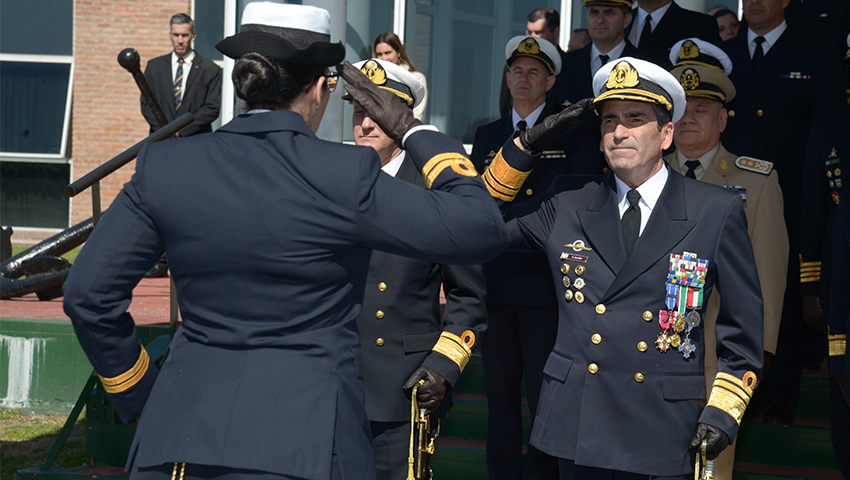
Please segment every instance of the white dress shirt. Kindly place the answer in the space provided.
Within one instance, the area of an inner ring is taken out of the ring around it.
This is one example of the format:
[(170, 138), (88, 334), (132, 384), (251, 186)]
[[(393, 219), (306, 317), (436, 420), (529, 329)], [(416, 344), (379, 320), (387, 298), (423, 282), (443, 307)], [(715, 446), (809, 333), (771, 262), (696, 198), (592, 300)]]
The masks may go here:
[[(641, 221), (639, 235), (642, 233), (668, 179), (668, 171), (666, 165), (662, 165), (661, 170), (641, 185), (636, 189), (641, 197), (639, 205), (641, 216)], [(618, 200), (619, 214), (621, 219), (626, 211), (630, 206), (626, 195), (632, 189), (615, 175), (618, 193)]]
[[(590, 65), (591, 71), (591, 75), (594, 75), (603, 65), (602, 60), (598, 57), (604, 53), (599, 51), (595, 44), (591, 43), (591, 55), (590, 53), (591, 60)], [(609, 57), (609, 62), (620, 58), (622, 55), (626, 45), (625, 38), (620, 43), (608, 52), (603, 54)]]
[(542, 112), (545, 106), (545, 100), (542, 104), (533, 111), (525, 118), (521, 118), (515, 109), (512, 109), (512, 123), (515, 131), (519, 130), (517, 126), (517, 123), (522, 120), (526, 120), (526, 129), (530, 128), (535, 125), (535, 123)]
[[(192, 50), (183, 58), (184, 62), (182, 71), (183, 75), (181, 83), (181, 101), (185, 96), (185, 88), (195, 54), (194, 50)], [(172, 65), (171, 74), (172, 85), (175, 79), (178, 66), (178, 60), (180, 57), (172, 50), (171, 61)]]
[[(784, 19), (781, 24), (763, 36), (765, 40), (762, 44), (763, 53), (766, 55), (771, 47), (775, 44), (787, 28), (787, 24)], [(759, 36), (749, 28), (747, 30), (747, 38), (750, 56), (752, 58), (756, 48), (755, 38)]]

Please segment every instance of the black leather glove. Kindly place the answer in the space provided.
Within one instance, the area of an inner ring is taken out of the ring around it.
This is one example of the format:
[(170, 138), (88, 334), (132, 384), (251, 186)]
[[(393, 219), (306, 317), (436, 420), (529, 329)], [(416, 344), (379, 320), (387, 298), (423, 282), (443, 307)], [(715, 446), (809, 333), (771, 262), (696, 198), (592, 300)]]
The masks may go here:
[(701, 447), (702, 441), (706, 439), (706, 457), (710, 460), (715, 459), (729, 444), (729, 439), (725, 432), (716, 427), (703, 423), (699, 423), (695, 434), (689, 444), (689, 449), (699, 452)]
[(529, 129), (522, 132), (519, 137), (523, 147), (535, 154), (540, 153), (544, 148), (566, 132), (579, 124), (577, 119), (589, 106), (593, 100), (588, 98), (579, 101), (565, 108), (561, 112), (546, 117), (543, 122)]
[(815, 295), (802, 296), (802, 316), (805, 324), (817, 332), (822, 333), (823, 331), (823, 311), (820, 305), (819, 296)]
[(427, 415), (432, 414), (438, 407), (445, 395), (448, 385), (447, 381), (441, 375), (426, 367), (420, 366), (404, 384), (403, 389), (412, 389), (418, 381), (424, 379), (425, 383), (419, 387), (418, 392), (417, 399), (419, 407), (427, 409)]
[(347, 61), (337, 66), (337, 70), (346, 82), (346, 91), (367, 113), (370, 118), (375, 121), (388, 136), (401, 146), (401, 142), (405, 134), (412, 128), (422, 124), (419, 120), (415, 119), (411, 110), (404, 105), (395, 94), (379, 88), (354, 66)]

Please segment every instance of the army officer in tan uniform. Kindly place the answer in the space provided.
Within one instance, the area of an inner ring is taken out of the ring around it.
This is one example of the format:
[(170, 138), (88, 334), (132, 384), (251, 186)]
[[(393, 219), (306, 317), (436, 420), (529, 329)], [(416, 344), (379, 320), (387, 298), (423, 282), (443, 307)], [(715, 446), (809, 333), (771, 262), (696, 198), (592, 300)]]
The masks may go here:
[[(700, 39), (692, 38), (678, 42), (671, 50), (672, 73), (680, 82), (685, 90), (687, 105), (684, 117), (676, 123), (673, 137), (677, 152), (664, 157), (671, 168), (689, 177), (725, 188), (740, 194), (744, 203), (748, 226), (748, 233), (752, 242), (764, 303), (764, 351), (774, 354), (776, 350), (786, 280), (789, 240), (783, 214), (783, 199), (776, 172), (770, 162), (730, 154), (718, 139), (726, 126), (727, 113), (725, 104), (735, 96), (735, 88), (727, 76), (733, 66), (727, 55), (717, 47)], [(717, 372), (716, 341), (713, 328), (720, 308), (720, 296), (715, 292), (709, 298), (705, 317), (706, 329), (705, 374), (709, 393)], [(734, 444), (717, 458), (714, 471), (716, 480), (731, 480), (734, 460)]]

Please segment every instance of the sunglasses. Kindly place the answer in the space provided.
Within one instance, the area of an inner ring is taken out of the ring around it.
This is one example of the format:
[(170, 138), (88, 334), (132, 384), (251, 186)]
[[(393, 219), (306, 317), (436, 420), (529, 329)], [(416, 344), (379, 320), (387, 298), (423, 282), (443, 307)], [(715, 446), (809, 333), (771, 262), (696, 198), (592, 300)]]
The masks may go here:
[[(340, 77), (339, 73), (333, 72), (329, 72), (323, 75), (326, 79), (326, 84), (329, 92), (333, 92), (336, 88)], [(312, 82), (305, 91), (306, 94), (311, 90), (318, 80), (318, 78)]]

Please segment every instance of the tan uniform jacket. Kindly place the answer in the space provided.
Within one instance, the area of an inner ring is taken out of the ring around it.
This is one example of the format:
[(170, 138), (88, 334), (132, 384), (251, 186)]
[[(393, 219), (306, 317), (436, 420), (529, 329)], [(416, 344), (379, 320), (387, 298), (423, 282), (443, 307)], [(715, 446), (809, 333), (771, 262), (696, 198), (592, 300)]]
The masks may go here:
[[(748, 222), (748, 231), (753, 247), (764, 304), (764, 350), (775, 354), (786, 282), (789, 241), (783, 214), (783, 199), (778, 180), (778, 173), (772, 169), (768, 175), (740, 169), (735, 163), (737, 156), (729, 153), (721, 143), (714, 158), (700, 181), (720, 186), (737, 186), (746, 190), (745, 208)], [(706, 353), (705, 363), (707, 367), (717, 367), (714, 326), (719, 310), (720, 300), (718, 292), (714, 291), (709, 298), (705, 315)], [(674, 153), (665, 157), (665, 161), (676, 171), (681, 173), (678, 161)]]

